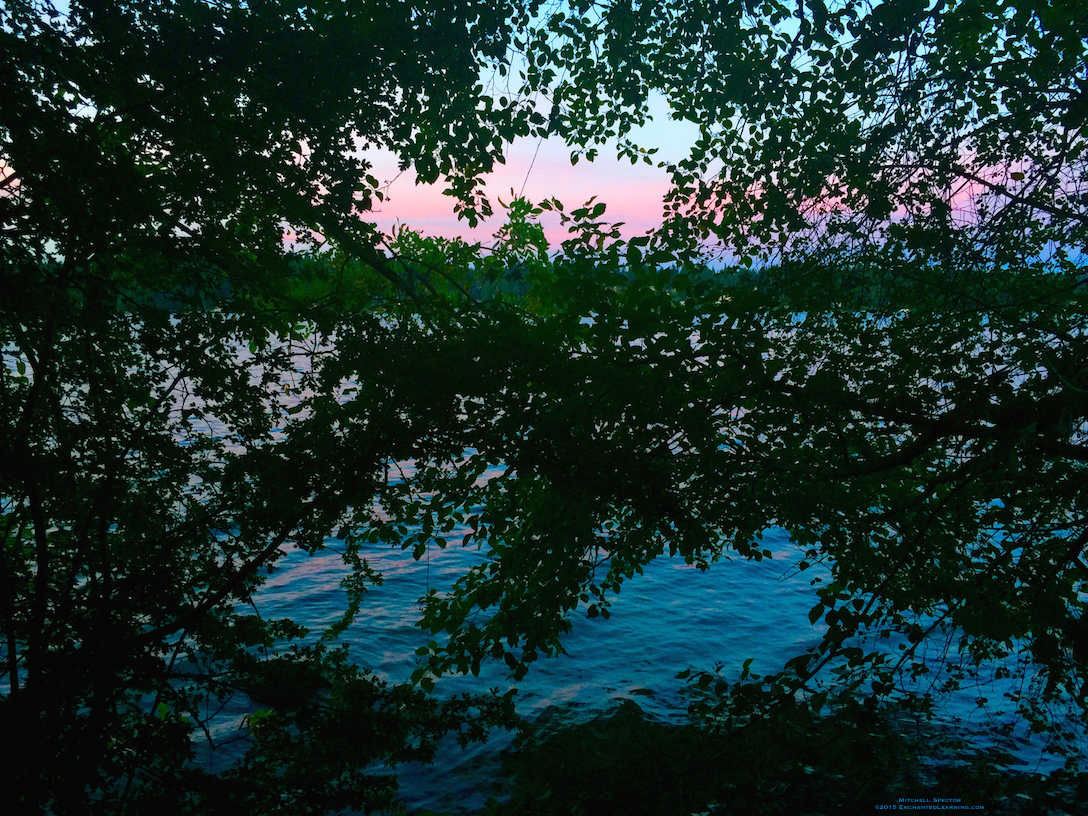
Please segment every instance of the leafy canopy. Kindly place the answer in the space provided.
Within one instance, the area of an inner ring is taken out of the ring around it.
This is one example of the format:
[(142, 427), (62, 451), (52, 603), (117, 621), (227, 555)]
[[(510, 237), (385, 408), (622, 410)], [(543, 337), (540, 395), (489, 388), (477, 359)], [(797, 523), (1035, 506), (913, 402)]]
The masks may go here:
[[(0, 12), (0, 250), (6, 295), (0, 308), (3, 538), (0, 720), (29, 759), (15, 786), (24, 807), (61, 813), (140, 812), (178, 804), (203, 812), (323, 812), (391, 806), (396, 782), (377, 767), (430, 756), (443, 733), (473, 738), (512, 719), (509, 696), (442, 700), (374, 677), (335, 645), (379, 576), (365, 560), (371, 547), (478, 545), (487, 556), (448, 594), (427, 597), (421, 623), (433, 636), (414, 679), (427, 690), (437, 675), (503, 659), (517, 678), (540, 656), (560, 653), (572, 613), (607, 617), (609, 596), (666, 550), (704, 568), (731, 554), (761, 560), (760, 533), (777, 524), (798, 542), (801, 573), (822, 565), (811, 621), (828, 627), (820, 645), (771, 675), (730, 682), (696, 671), (708, 716), (727, 722), (785, 701), (819, 711), (840, 692), (884, 699), (912, 677), (943, 669), (935, 687), (954, 687), (1013, 652), (1026, 682), (1008, 700), (1037, 730), (1066, 728), (1056, 704), (1072, 706), (1075, 739), (1086, 706), (1084, 595), (1088, 358), (1083, 331), (1085, 23), (1072, 4), (811, 2), (637, 3), (74, 3), (65, 15), (42, 3), (10, 2)], [(364, 217), (381, 193), (366, 161), (367, 146), (391, 147), (428, 182), (444, 176), (466, 219), (490, 213), (479, 182), (514, 136), (554, 131), (587, 156), (609, 137), (633, 160), (654, 160), (630, 139), (655, 91), (703, 131), (691, 155), (674, 166), (661, 230), (624, 243), (599, 201), (568, 211), (558, 202), (511, 201), (493, 248), (402, 232), (382, 239)], [(323, 634), (250, 613), (253, 594), (290, 548), (318, 554), (337, 547), (344, 563), (345, 615)], [(192, 764), (193, 734), (223, 741), (213, 709), (231, 699), (247, 714), (229, 729), (243, 740), (235, 762), (219, 773)], [(536, 219), (556, 211), (571, 237), (553, 252)], [(286, 251), (285, 232), (322, 245), (322, 252)], [(947, 662), (927, 660), (927, 644), (944, 642)]]

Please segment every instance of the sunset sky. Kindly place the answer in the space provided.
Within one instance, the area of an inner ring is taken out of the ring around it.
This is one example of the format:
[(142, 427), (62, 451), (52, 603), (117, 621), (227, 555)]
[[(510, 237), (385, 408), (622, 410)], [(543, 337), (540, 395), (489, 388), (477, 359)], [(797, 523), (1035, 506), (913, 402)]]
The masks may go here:
[[(606, 220), (625, 223), (622, 232), (627, 237), (642, 234), (661, 221), (662, 197), (667, 187), (667, 172), (656, 167), (616, 160), (614, 147), (602, 146), (595, 162), (580, 160), (576, 167), (570, 164), (571, 149), (555, 136), (546, 140), (522, 138), (515, 141), (506, 151), (506, 163), (486, 177), (486, 190), (497, 214), (474, 230), (454, 216), (452, 197), (442, 195), (443, 184), (417, 185), (411, 169), (398, 176), (397, 159), (390, 153), (369, 151), (366, 158), (375, 165), (371, 173), (384, 184), (390, 182), (388, 196), (366, 220), (375, 222), (386, 233), (399, 222), (428, 235), (464, 238), (487, 243), (503, 221), (497, 199), (509, 201), (511, 188), (516, 193), (524, 189), (524, 196), (537, 203), (546, 198), (557, 197), (569, 211), (584, 204), (592, 195), (607, 204)], [(698, 135), (698, 128), (691, 123), (671, 121), (667, 105), (661, 100), (651, 100), (652, 122), (638, 132), (636, 140), (642, 146), (660, 148), (654, 159), (675, 161), (683, 157)], [(555, 246), (568, 236), (557, 217), (546, 212), (541, 220), (550, 243)]]

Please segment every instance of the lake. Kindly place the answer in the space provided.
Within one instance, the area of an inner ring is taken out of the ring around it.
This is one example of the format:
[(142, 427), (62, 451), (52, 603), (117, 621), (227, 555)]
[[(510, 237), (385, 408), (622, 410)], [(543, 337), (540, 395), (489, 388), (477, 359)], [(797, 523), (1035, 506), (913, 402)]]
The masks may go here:
[[(663, 555), (648, 566), (645, 575), (630, 580), (613, 602), (611, 619), (588, 619), (576, 611), (573, 631), (563, 640), (569, 655), (536, 661), (523, 681), (513, 684), (504, 663), (485, 663), (479, 677), (441, 677), (435, 689), (441, 696), (517, 686), (517, 711), (526, 718), (571, 723), (589, 720), (624, 700), (632, 700), (652, 719), (677, 722), (685, 719), (689, 699), (676, 673), (690, 667), (707, 670), (722, 662), (725, 680), (738, 680), (742, 662), (753, 657), (752, 671), (763, 674), (779, 670), (783, 661), (819, 643), (825, 627), (808, 623), (807, 613), (818, 600), (811, 582), (822, 566), (800, 573), (790, 569), (802, 555), (781, 530), (767, 531), (763, 544), (775, 557), (754, 563), (741, 558), (720, 561), (705, 572)], [(443, 590), (484, 555), (473, 546), (433, 549), (418, 562), (408, 550), (375, 548), (366, 557), (385, 577), (385, 584), (368, 592), (361, 613), (344, 637), (353, 659), (390, 681), (405, 682), (417, 664), (416, 649), (430, 641), (430, 635), (416, 626), (420, 612), (419, 601), (431, 588)], [(442, 746), (433, 766), (408, 765), (397, 768), (403, 796), (413, 812), (425, 810), (463, 814), (479, 813), (501, 774), (501, 756), (514, 735), (501, 731), (486, 742), (461, 750), (451, 738)], [(313, 557), (294, 551), (281, 558), (277, 571), (254, 599), (262, 617), (289, 617), (318, 631), (337, 619), (345, 606), (339, 582), (345, 568), (335, 551)], [(978, 707), (979, 688), (968, 688), (939, 706), (938, 727), (966, 730), (980, 729), (1001, 712)], [(1056, 764), (1042, 753), (1042, 744), (1020, 734), (1002, 746), (1019, 756), (1023, 770), (1047, 770)], [(236, 735), (243, 708), (225, 711), (217, 737)], [(230, 747), (213, 755), (198, 747), (198, 761), (214, 766), (232, 761)], [(1001, 684), (989, 683), (985, 696), (1001, 700)]]
[[(545, 717), (551, 722), (576, 723), (592, 719), (624, 700), (634, 701), (648, 717), (663, 721), (683, 722), (691, 699), (677, 673), (688, 668), (708, 670), (721, 663), (724, 680), (738, 681), (743, 663), (751, 657), (751, 671), (763, 675), (781, 670), (783, 662), (820, 643), (826, 624), (809, 624), (808, 612), (819, 601), (812, 580), (830, 575), (820, 563), (801, 573), (794, 568), (804, 554), (780, 529), (766, 530), (761, 546), (774, 556), (756, 563), (737, 556), (719, 561), (703, 572), (679, 559), (661, 556), (646, 566), (645, 575), (629, 579), (611, 605), (611, 618), (586, 619), (583, 607), (573, 614), (574, 629), (563, 640), (568, 655), (533, 663), (527, 676), (514, 685), (503, 662), (484, 663), (479, 677), (441, 677), (435, 693), (447, 695), (517, 687), (517, 713), (529, 719)], [(420, 600), (432, 589), (445, 591), (471, 566), (487, 559), (474, 543), (466, 549), (452, 544), (443, 550), (433, 547), (417, 562), (409, 550), (374, 545), (364, 555), (386, 581), (368, 592), (360, 614), (343, 638), (353, 660), (390, 682), (407, 682), (419, 659), (414, 650), (427, 645), (432, 635), (418, 627)], [(502, 754), (514, 736), (501, 731), (486, 742), (461, 750), (452, 739), (444, 744), (432, 766), (408, 765), (397, 767), (403, 797), (413, 811), (431, 810), (456, 814), (478, 814), (500, 775)], [(318, 632), (341, 617), (347, 597), (339, 585), (346, 569), (336, 551), (339, 541), (328, 539), (330, 549), (313, 557), (291, 550), (278, 561), (276, 572), (253, 598), (264, 618), (288, 617)], [(1018, 680), (998, 680), (985, 672), (975, 683), (938, 702), (936, 727), (959, 733), (981, 731), (1010, 717), (1001, 697)], [(1018, 759), (1022, 771), (1047, 772), (1060, 766), (1058, 758), (1045, 754), (1045, 736), (1032, 736), (1024, 726), (1002, 740), (1001, 747)], [(213, 768), (229, 764), (246, 745), (240, 741), (210, 754), (202, 737), (196, 742), (198, 762)], [(239, 736), (239, 723), (248, 710), (240, 701), (217, 719), (212, 735), (226, 741)], [(936, 669), (944, 658), (938, 643), (928, 652), (928, 662)], [(459, 541), (469, 530), (463, 527), (445, 535), (450, 542)], [(925, 692), (937, 673), (921, 680), (915, 690)], [(991, 701), (985, 708), (976, 703), (983, 696)]]

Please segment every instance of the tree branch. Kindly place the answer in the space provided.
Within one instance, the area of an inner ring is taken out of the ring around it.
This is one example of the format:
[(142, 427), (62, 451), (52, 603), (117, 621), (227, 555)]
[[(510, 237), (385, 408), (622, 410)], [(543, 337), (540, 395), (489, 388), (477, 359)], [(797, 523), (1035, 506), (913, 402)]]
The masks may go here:
[(142, 646), (152, 643), (181, 630), (190, 628), (198, 619), (210, 611), (239, 588), (256, 570), (274, 555), (301, 521), (300, 517), (291, 520), (271, 542), (232, 576), (223, 586), (207, 595), (200, 603), (179, 615), (173, 621), (137, 635), (131, 642), (135, 646)]

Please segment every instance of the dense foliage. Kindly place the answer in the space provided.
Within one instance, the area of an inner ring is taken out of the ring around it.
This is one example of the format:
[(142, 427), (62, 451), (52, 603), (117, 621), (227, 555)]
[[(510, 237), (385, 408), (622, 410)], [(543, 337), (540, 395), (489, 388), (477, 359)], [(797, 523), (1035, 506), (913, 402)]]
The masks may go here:
[[(1088, 205), (1084, 183), (1088, 29), (1075, 4), (942, 2), (528, 3), (193, 3), (74, 2), (63, 15), (42, 2), (8, 2), (0, 11), (0, 261), (2, 265), (0, 426), (2, 730), (27, 759), (13, 786), (27, 811), (133, 813), (171, 806), (202, 812), (316, 813), (391, 806), (396, 782), (380, 766), (429, 757), (443, 733), (470, 739), (511, 721), (511, 700), (497, 695), (440, 701), (428, 696), (434, 676), (502, 659), (519, 678), (539, 656), (559, 654), (573, 613), (607, 617), (609, 597), (664, 551), (706, 568), (721, 557), (765, 558), (759, 535), (776, 524), (798, 543), (799, 572), (821, 565), (811, 622), (827, 627), (820, 646), (767, 677), (694, 674), (707, 721), (730, 727), (784, 703), (819, 713), (838, 698), (902, 695), (910, 679), (940, 670), (931, 689), (952, 688), (986, 668), (1023, 675), (1007, 703), (1063, 752), (1075, 746), (1088, 704), (1084, 474), (1088, 453), (1088, 364), (1083, 252)], [(493, 248), (402, 233), (382, 239), (364, 217), (380, 192), (364, 156), (372, 144), (392, 148), (428, 182), (443, 176), (466, 219), (491, 213), (478, 182), (515, 135), (557, 133), (586, 155), (611, 137), (634, 162), (652, 155), (628, 140), (655, 91), (703, 132), (690, 158), (675, 164), (661, 230), (625, 243), (598, 204), (511, 201)], [(335, 645), (378, 576), (365, 560), (369, 547), (479, 546), (487, 556), (447, 594), (427, 597), (421, 623), (434, 634), (410, 686), (382, 683)], [(315, 553), (334, 546), (343, 554), (344, 618), (322, 634), (250, 613), (251, 596), (289, 548)], [(215, 774), (190, 762), (194, 732), (221, 741), (215, 706), (232, 698), (249, 711), (232, 729), (248, 746), (236, 764)], [(537, 220), (548, 210), (571, 228), (563, 248), (549, 249)], [(284, 248), (286, 233), (314, 245), (312, 253)]]

